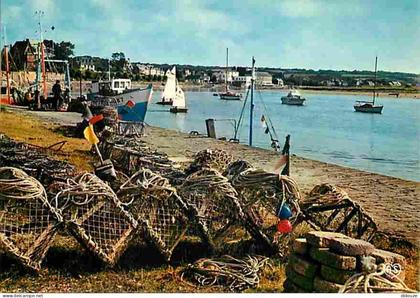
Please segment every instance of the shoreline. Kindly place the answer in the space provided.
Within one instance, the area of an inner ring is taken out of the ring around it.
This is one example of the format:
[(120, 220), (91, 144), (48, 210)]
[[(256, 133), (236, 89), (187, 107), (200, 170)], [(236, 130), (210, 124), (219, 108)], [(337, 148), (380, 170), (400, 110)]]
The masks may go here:
[[(378, 225), (380, 231), (398, 237), (404, 238), (419, 247), (418, 232), (420, 228), (420, 220), (418, 219), (420, 182), (411, 181), (350, 168), (292, 155), (291, 160), (291, 175), (299, 185), (304, 198), (315, 185), (323, 183), (328, 183), (338, 186), (347, 192), (352, 199), (360, 204), (364, 209), (370, 213)], [(235, 144), (202, 136), (194, 137), (186, 133), (153, 126), (147, 126), (145, 135), (142, 139), (152, 148), (168, 154), (169, 158), (179, 162), (186, 162), (191, 160), (196, 152), (205, 149), (221, 149), (226, 151), (234, 157), (247, 160), (257, 167), (272, 172), (274, 165), (279, 157), (276, 152), (261, 148), (252, 147), (242, 144)], [(77, 113), (63, 112), (36, 112), (23, 109), (7, 108), (13, 113), (22, 114), (37, 118), (43, 121), (60, 125), (73, 125), (81, 121), (81, 115)]]

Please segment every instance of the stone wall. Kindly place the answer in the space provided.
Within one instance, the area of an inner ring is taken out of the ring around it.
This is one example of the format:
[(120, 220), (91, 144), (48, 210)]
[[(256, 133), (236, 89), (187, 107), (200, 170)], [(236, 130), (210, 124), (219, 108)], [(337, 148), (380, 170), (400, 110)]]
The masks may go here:
[(405, 258), (401, 255), (387, 251), (377, 249), (371, 244), (365, 241), (354, 239), (339, 233), (323, 232), (314, 231), (306, 234), (304, 238), (300, 238), (295, 240), (292, 245), (292, 251), (286, 269), (287, 280), (283, 283), (285, 292), (294, 293), (337, 293), (349, 278), (355, 274), (361, 272), (362, 262), (369, 261), (377, 265), (382, 263), (397, 264), (401, 267), (401, 271), (398, 276), (403, 281), (405, 277)]

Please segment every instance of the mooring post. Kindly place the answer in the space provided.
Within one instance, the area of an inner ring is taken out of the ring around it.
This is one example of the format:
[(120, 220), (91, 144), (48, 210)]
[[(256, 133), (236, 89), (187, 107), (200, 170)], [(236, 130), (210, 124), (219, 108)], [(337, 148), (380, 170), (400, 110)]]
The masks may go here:
[(287, 160), (286, 164), (281, 173), (281, 175), (285, 175), (289, 176), (290, 174), (290, 156), (289, 158), (290, 150), (290, 135), (287, 135), (286, 138), (282, 151), (282, 154), (286, 156)]
[(212, 138), (216, 138), (216, 134), (215, 130), (214, 119), (207, 119), (205, 120), (206, 124), (207, 132), (208, 137)]

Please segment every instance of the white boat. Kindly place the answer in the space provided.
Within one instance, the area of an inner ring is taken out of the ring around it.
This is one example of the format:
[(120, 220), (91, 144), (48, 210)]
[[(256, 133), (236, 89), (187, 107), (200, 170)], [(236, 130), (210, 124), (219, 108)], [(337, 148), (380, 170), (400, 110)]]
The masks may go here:
[(281, 97), (282, 104), (303, 106), (304, 101), (307, 100), (303, 97), (301, 95), (298, 90), (292, 90), (285, 96)]
[(375, 74), (374, 85), (372, 101), (356, 101), (354, 108), (356, 112), (368, 113), (381, 114), (382, 112), (383, 106), (381, 105), (375, 105), (376, 91), (376, 83), (377, 63), (377, 58), (376, 56), (375, 63)]
[(228, 70), (228, 47), (226, 50), (226, 65), (225, 84), (225, 92), (219, 93), (219, 96), (221, 100), (241, 100), (242, 96), (242, 94), (240, 93), (235, 93), (230, 91), (229, 88), (228, 83), (228, 79), (227, 79), (229, 71)]
[(172, 106), (170, 109), (170, 113), (186, 113), (188, 110), (186, 106), (185, 95), (176, 78), (176, 67), (174, 66), (171, 71), (167, 71), (167, 79), (164, 91), (162, 95), (162, 101), (166, 100), (171, 102)]
[(176, 87), (176, 70), (175, 66), (170, 70), (168, 69), (165, 75), (166, 75), (167, 79), (164, 89), (161, 96), (161, 101), (157, 102), (157, 104), (164, 105), (172, 105), (174, 98), (174, 90)]

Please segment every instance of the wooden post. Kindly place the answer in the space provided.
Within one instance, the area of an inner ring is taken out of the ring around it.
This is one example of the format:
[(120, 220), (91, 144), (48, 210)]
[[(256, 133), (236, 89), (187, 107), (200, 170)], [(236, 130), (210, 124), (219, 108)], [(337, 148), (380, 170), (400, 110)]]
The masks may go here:
[(282, 154), (287, 156), (287, 160), (286, 164), (281, 173), (281, 175), (285, 175), (289, 176), (290, 174), (290, 155), (289, 157), (290, 151), (290, 135), (287, 135), (286, 138), (284, 146), (282, 150)]
[(214, 122), (214, 119), (207, 119), (205, 120), (206, 124), (207, 132), (208, 137), (212, 138), (216, 138), (216, 134)]

